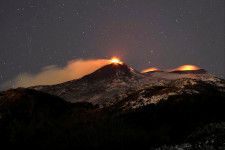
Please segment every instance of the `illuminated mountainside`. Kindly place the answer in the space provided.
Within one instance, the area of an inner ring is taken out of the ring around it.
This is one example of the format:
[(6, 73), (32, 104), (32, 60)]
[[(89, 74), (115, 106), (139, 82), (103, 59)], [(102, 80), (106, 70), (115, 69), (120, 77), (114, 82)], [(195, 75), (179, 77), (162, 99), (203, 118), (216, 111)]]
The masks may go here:
[[(90, 102), (94, 104), (110, 105), (126, 97), (131, 93), (135, 91), (145, 91), (145, 89), (152, 89), (159, 86), (164, 87), (168, 89), (160, 95), (155, 96), (150, 99), (145, 97), (144, 102), (145, 104), (154, 103), (158, 102), (159, 100), (168, 98), (171, 95), (186, 93), (197, 93), (199, 89), (185, 88), (188, 86), (192, 86), (200, 84), (203, 82), (212, 85), (217, 86), (223, 91), (225, 86), (223, 78), (222, 80), (212, 75), (203, 69), (191, 70), (179, 70), (170, 72), (160, 71), (153, 71), (142, 73), (136, 71), (124, 63), (112, 63), (101, 68), (90, 74), (83, 77), (79, 79), (75, 80), (56, 85), (44, 86), (36, 86), (31, 88), (49, 93), (58, 96), (67, 101), (72, 102)], [(140, 100), (142, 96), (140, 92)]]
[(101, 104), (111, 100), (113, 97), (113, 99), (120, 94), (125, 91), (131, 88), (136, 88), (139, 83), (139, 81), (145, 79), (145, 76), (144, 76), (131, 68), (125, 64), (110, 64), (101, 68), (90, 74), (85, 76), (80, 79), (71, 81), (56, 85), (50, 86), (39, 86), (33, 87), (34, 89), (43, 91), (60, 97), (68, 101), (73, 102), (83, 101), (84, 102), (91, 102), (95, 104)]
[[(69, 149), (67, 148), (80, 149), (155, 149), (164, 145), (169, 145), (160, 149), (176, 150), (181, 148), (189, 150), (196, 149), (202, 150), (209, 149), (224, 149), (225, 145), (225, 85), (225, 81), (212, 75), (203, 69), (191, 70), (175, 70), (171, 72), (159, 71), (153, 71), (140, 73), (123, 63), (116, 61), (99, 69), (94, 72), (79, 79), (56, 85), (46, 86), (38, 86), (25, 89), (26, 88), (11, 89), (6, 91), (0, 92), (0, 145), (12, 148), (27, 148), (34, 147), (38, 149), (42, 149), (46, 148), (53, 149)], [(177, 146), (173, 144), (181, 144)]]

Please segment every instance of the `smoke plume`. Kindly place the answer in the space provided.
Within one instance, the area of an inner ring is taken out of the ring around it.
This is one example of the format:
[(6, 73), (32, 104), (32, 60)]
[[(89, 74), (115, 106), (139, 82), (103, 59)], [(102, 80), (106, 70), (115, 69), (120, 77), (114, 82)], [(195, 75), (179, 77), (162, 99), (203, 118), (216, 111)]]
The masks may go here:
[(55, 65), (47, 66), (43, 68), (41, 72), (37, 74), (33, 74), (23, 73), (17, 76), (16, 78), (6, 82), (0, 87), (1, 89), (5, 89), (15, 87), (28, 87), (38, 85), (51, 85), (60, 83), (75, 79), (81, 78), (83, 76), (91, 73), (105, 65), (109, 64), (109, 60), (105, 59), (86, 60), (80, 59), (78, 60), (73, 60), (68, 62), (66, 67), (62, 68)]

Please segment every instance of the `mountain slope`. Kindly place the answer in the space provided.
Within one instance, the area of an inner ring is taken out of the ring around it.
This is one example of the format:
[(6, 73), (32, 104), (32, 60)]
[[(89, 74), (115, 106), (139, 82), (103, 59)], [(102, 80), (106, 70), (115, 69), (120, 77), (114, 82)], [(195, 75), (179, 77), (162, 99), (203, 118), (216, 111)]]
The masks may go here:
[[(131, 94), (126, 98), (108, 107), (100, 108), (89, 103), (70, 103), (66, 102), (61, 99), (51, 95), (37, 91), (28, 89), (17, 89), (5, 91), (0, 93), (0, 112), (1, 116), (0, 123), (0, 142), (1, 146), (27, 148), (33, 147), (38, 148), (48, 148), (65, 149), (69, 148), (78, 149), (121, 149), (134, 148), (149, 149), (163, 145), (180, 144), (187, 141), (196, 148), (196, 144), (201, 143), (207, 140), (201, 135), (208, 135), (209, 130), (198, 130), (213, 123), (214, 124), (212, 132), (216, 135), (207, 137), (215, 143), (208, 143), (207, 147), (197, 147), (197, 149), (217, 148), (223, 146), (225, 139), (225, 130), (219, 128), (219, 133), (215, 132), (217, 125), (225, 121), (225, 93), (208, 84), (203, 87), (200, 85), (195, 85), (194, 89), (199, 88), (200, 93), (191, 94), (185, 93), (178, 95), (172, 95), (166, 100), (160, 100), (158, 103), (145, 105), (129, 111), (123, 111), (122, 107), (124, 103), (122, 102), (135, 99), (135, 94)], [(146, 96), (162, 93), (163, 87), (148, 91)]]
[(140, 87), (136, 85), (140, 83), (140, 81), (145, 80), (145, 76), (144, 76), (131, 68), (125, 64), (111, 64), (105, 66), (90, 74), (85, 76), (80, 79), (71, 81), (56, 85), (50, 86), (40, 86), (32, 87), (33, 89), (40, 90), (44, 92), (58, 96), (70, 102), (77, 102), (81, 101), (86, 102), (91, 102), (94, 104), (101, 104), (111, 100), (118, 96), (122, 92), (126, 90), (131, 88), (135, 88)]
[(78, 143), (84, 144), (82, 142), (83, 139), (78, 140), (78, 136), (75, 134), (83, 134), (89, 128), (82, 127), (82, 124), (88, 123), (91, 124), (94, 120), (98, 120), (101, 116), (96, 110), (98, 108), (89, 103), (78, 103), (72, 104), (65, 101), (58, 97), (30, 89), (19, 88), (17, 89), (11, 89), (0, 93), (0, 144), (2, 147), (13, 148), (30, 148), (34, 149), (53, 148), (60, 149), (61, 147), (65, 148), (69, 148), (70, 143), (75, 143), (74, 146), (82, 146)]
[(214, 76), (203, 69), (196, 70), (167, 72), (161, 71), (153, 71), (144, 73), (140, 73), (134, 70), (130, 67), (123, 63), (124, 64), (113, 64), (107, 65), (99, 69), (94, 72), (79, 79), (71, 81), (56, 85), (46, 86), (42, 86), (30, 87), (33, 89), (39, 90), (50, 94), (58, 96), (67, 101), (72, 102), (90, 102), (94, 104), (99, 104), (102, 106), (106, 106), (111, 105), (118, 101), (127, 97), (132, 93), (139, 92), (139, 98), (143, 97), (142, 93), (148, 89), (153, 89), (159, 87), (159, 86), (164, 87), (164, 91), (167, 87), (167, 92), (161, 92), (162, 94), (158, 94), (150, 98), (144, 98), (147, 102), (144, 103), (149, 105), (153, 101), (157, 102), (162, 99), (167, 99), (170, 95), (181, 94), (187, 92), (191, 93), (195, 93), (199, 91), (190, 88), (185, 90), (185, 85), (192, 85), (196, 84), (207, 83), (216, 86), (222, 90), (224, 90), (225, 85), (225, 81)]
[[(162, 145), (181, 144), (185, 142), (190, 142), (189, 146), (198, 149), (202, 149), (223, 147), (225, 144), (225, 130), (223, 130), (225, 119), (225, 80), (215, 77), (204, 70), (169, 72), (160, 71), (143, 73), (142, 74), (134, 70), (125, 64), (111, 64), (105, 66), (94, 72), (79, 79), (56, 85), (46, 86), (38, 86), (27, 89), (21, 88), (0, 92), (0, 144), (6, 146), (30, 146), (30, 144), (38, 148), (51, 148), (64, 149), (68, 148), (81, 149), (125, 149), (129, 148), (148, 149), (159, 147)], [(209, 143), (205, 148), (198, 147), (199, 143), (201, 144), (209, 139), (214, 142)], [(210, 136), (207, 130), (211, 123), (213, 126), (212, 133), (217, 134)], [(208, 135), (204, 139), (202, 135)], [(216, 133), (218, 128), (220, 133)], [(219, 128), (215, 127), (220, 124)]]

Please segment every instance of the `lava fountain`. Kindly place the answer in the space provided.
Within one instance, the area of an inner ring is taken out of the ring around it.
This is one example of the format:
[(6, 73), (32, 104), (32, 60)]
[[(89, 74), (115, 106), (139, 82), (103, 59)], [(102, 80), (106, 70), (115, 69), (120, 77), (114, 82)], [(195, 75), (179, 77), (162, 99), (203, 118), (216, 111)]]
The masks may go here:
[(118, 58), (114, 57), (110, 60), (109, 59), (110, 64), (123, 64), (123, 62), (121, 62)]

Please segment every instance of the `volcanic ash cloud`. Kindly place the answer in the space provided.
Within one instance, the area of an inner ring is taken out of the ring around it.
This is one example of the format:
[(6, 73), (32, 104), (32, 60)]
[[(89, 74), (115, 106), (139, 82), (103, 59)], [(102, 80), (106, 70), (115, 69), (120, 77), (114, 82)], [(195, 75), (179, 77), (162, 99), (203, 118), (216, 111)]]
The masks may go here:
[(50, 85), (57, 84), (71, 80), (80, 78), (85, 75), (89, 74), (102, 67), (108, 64), (109, 64), (110, 61), (106, 59), (98, 59), (86, 60), (80, 59), (78, 60), (73, 60), (68, 62), (66, 67), (63, 68), (55, 65), (48, 66), (44, 67), (40, 73), (34, 74), (22, 73), (15, 78), (11, 80), (6, 82), (0, 87), (1, 89), (5, 89), (15, 87), (27, 87), (39, 85)]

